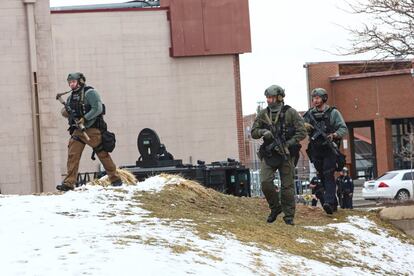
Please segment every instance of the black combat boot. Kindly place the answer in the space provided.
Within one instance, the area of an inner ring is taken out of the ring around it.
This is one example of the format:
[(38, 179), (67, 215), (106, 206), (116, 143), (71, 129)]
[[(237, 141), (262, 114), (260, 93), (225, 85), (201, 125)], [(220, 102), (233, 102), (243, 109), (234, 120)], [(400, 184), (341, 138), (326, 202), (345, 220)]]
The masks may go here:
[(123, 183), (121, 179), (117, 180), (111, 183), (111, 187), (112, 186), (118, 187), (116, 186), (122, 186)]
[(327, 214), (331, 214), (329, 215), (333, 214), (333, 206), (332, 208), (331, 204), (327, 203), (324, 203), (323, 206), (323, 208)]
[(285, 223), (288, 225), (294, 226), (295, 225), (294, 222), (293, 218), (283, 218)]
[(65, 185), (67, 184), (62, 183), (62, 184), (56, 186), (56, 189), (60, 191), (66, 192), (67, 191), (75, 189), (71, 186)]
[(277, 216), (281, 213), (281, 211), (273, 210), (271, 210), (271, 212), (268, 217), (267, 220), (268, 223), (272, 223), (276, 220)]

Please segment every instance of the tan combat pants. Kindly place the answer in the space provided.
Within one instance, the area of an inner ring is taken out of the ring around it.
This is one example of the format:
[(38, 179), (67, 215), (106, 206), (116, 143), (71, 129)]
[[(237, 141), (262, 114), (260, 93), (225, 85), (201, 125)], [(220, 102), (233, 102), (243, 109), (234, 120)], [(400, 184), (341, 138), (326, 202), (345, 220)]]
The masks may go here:
[[(67, 173), (67, 175), (63, 181), (64, 184), (71, 187), (74, 187), (77, 180), (79, 165), (82, 153), (84, 149), (86, 144), (93, 148), (101, 144), (101, 133), (99, 129), (95, 128), (90, 128), (85, 130), (90, 139), (88, 142), (80, 130), (75, 130), (72, 135), (69, 141), (68, 146)], [(111, 183), (112, 183), (120, 179), (120, 178), (116, 171), (116, 166), (108, 152), (102, 151), (96, 154), (105, 169)], [(72, 137), (78, 137), (82, 142), (76, 140)]]

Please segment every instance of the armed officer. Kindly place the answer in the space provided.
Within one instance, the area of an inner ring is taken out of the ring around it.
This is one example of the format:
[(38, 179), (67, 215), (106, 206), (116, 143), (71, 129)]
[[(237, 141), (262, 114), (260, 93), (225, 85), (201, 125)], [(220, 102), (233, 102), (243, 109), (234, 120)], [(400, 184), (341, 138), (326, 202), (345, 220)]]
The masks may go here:
[(313, 207), (317, 206), (317, 205), (318, 199), (323, 207), (324, 201), (323, 197), (324, 189), (323, 184), (320, 177), (319, 176), (318, 172), (316, 176), (315, 176), (311, 179), (309, 187), (311, 188), (311, 191), (313, 196), (311, 204)]
[(341, 194), (341, 208), (350, 209), (354, 208), (353, 207), (352, 200), (353, 198), (354, 186), (352, 179), (350, 178), (348, 168), (344, 167), (341, 174), (337, 179), (336, 182), (337, 180), (338, 189), (340, 190)]
[(309, 158), (314, 165), (320, 176), (325, 189), (324, 196), (324, 201), (323, 208), (327, 214), (331, 214), (337, 209), (336, 192), (336, 185), (334, 176), (335, 170), (342, 170), (344, 164), (345, 158), (339, 150), (339, 145), (341, 140), (347, 133), (347, 127), (341, 114), (337, 109), (326, 104), (328, 97), (326, 90), (322, 88), (315, 88), (311, 93), (313, 107), (308, 110), (304, 115), (305, 122), (305, 126), (309, 134), (309, 143), (307, 151)]
[[(306, 137), (306, 133), (303, 120), (296, 110), (284, 104), (285, 93), (283, 88), (277, 85), (272, 85), (265, 90), (265, 95), (267, 100), (268, 106), (259, 112), (252, 127), (251, 134), (254, 139), (264, 138), (258, 154), (261, 161), (260, 168), (261, 187), (271, 211), (267, 219), (268, 224), (274, 222), (279, 214), (283, 211), (284, 215), (284, 222), (289, 225), (294, 225), (295, 206), (294, 189), (294, 159), (299, 154), (300, 146), (299, 142)], [(275, 174), (278, 169), (281, 180), (281, 198), (274, 184)]]
[[(103, 119), (104, 110), (104, 106), (97, 91), (92, 87), (85, 85), (86, 78), (81, 72), (70, 73), (67, 78), (68, 84), (71, 90), (71, 93), (66, 102), (66, 106), (62, 111), (62, 115), (68, 118), (69, 124), (69, 131), (71, 136), (69, 140), (68, 147), (67, 174), (62, 183), (56, 186), (57, 190), (64, 191), (73, 190), (77, 179), (78, 170), (81, 156), (86, 144), (93, 148), (105, 169), (110, 181), (113, 186), (118, 186), (122, 185), (122, 181), (116, 171), (116, 166), (108, 152), (104, 151), (102, 145), (102, 138), (101, 131), (106, 130), (106, 124)], [(80, 128), (80, 126), (84, 126), (83, 132)], [(69, 115), (68, 110), (72, 111)]]

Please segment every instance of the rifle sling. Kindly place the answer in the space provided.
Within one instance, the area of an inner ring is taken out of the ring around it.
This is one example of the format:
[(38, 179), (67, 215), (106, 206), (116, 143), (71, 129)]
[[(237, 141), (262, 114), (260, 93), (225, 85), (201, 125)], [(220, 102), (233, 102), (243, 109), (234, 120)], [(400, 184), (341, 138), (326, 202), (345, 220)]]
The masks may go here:
[[(265, 117), (268, 122), (268, 123), (271, 127), (272, 125), (276, 126), (278, 121), (283, 108), (282, 106), (282, 108), (276, 115), (275, 120), (276, 121), (272, 122), (271, 118), (270, 118), (268, 113), (265, 113)], [(271, 113), (270, 109), (269, 110)]]

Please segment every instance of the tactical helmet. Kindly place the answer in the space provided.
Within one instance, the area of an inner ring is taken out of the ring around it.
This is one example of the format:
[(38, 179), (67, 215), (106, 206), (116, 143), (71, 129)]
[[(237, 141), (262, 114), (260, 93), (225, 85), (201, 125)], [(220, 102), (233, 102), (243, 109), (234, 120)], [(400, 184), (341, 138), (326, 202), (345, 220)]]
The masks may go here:
[(77, 80), (81, 86), (82, 85), (85, 84), (86, 80), (86, 79), (83, 73), (79, 72), (73, 72), (75, 73), (70, 73), (67, 78), (67, 81), (73, 80)]
[(283, 88), (277, 85), (272, 85), (266, 89), (264, 93), (265, 96), (267, 97), (274, 96), (278, 96), (285, 97), (285, 93)]
[(323, 102), (326, 102), (328, 100), (328, 96), (327, 91), (323, 88), (316, 88), (312, 90), (311, 95), (312, 98), (316, 96), (318, 96), (322, 98)]

